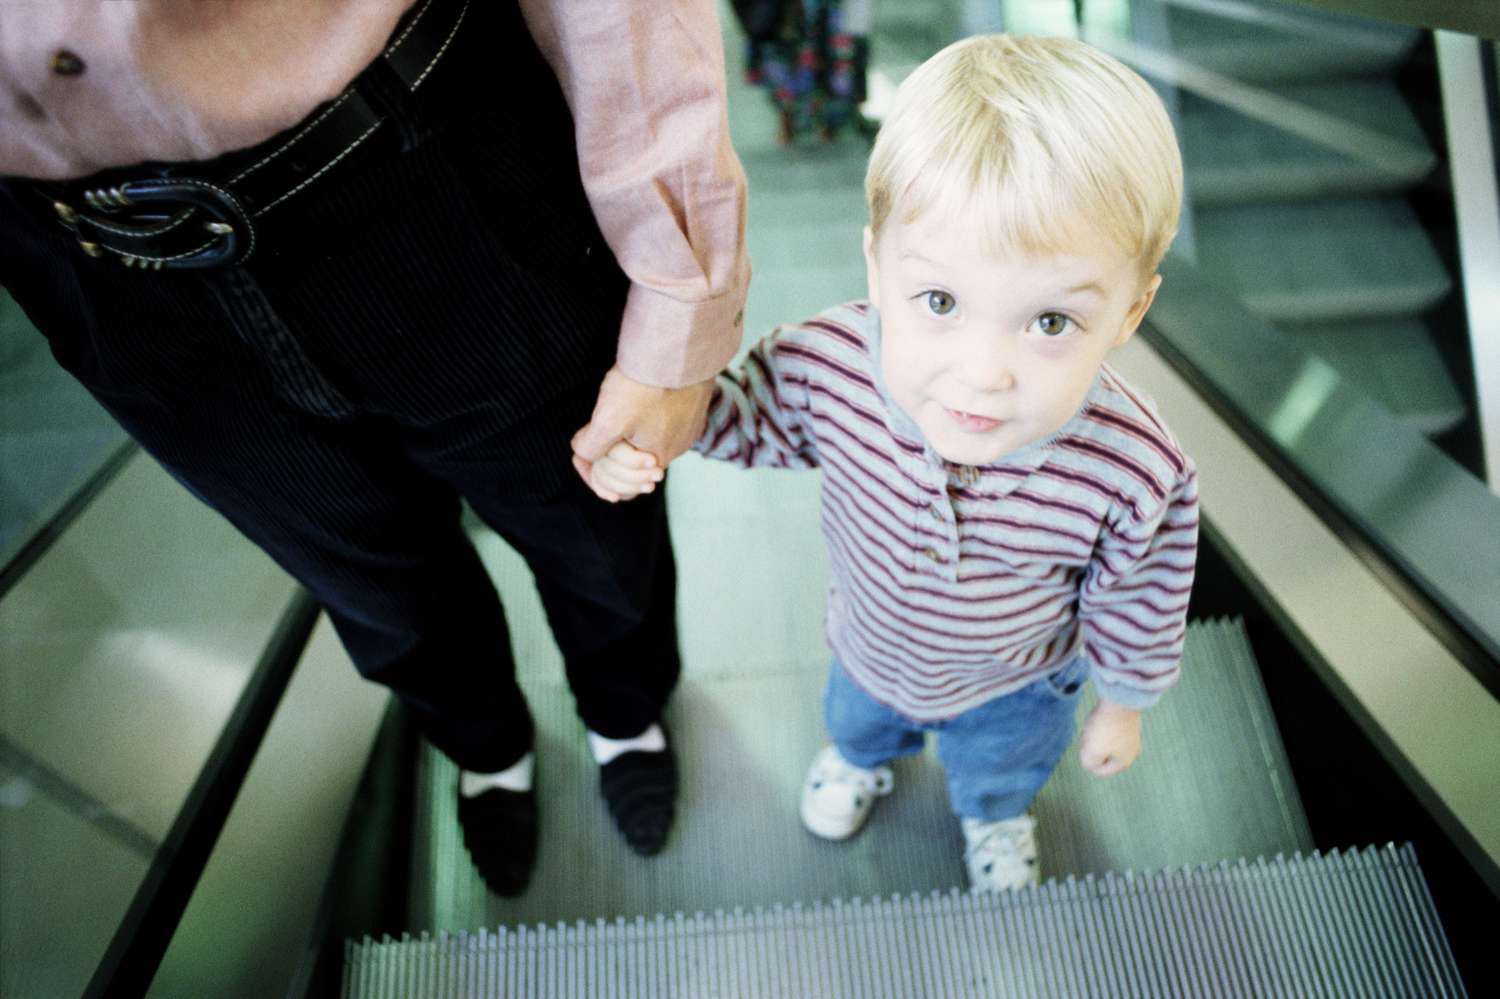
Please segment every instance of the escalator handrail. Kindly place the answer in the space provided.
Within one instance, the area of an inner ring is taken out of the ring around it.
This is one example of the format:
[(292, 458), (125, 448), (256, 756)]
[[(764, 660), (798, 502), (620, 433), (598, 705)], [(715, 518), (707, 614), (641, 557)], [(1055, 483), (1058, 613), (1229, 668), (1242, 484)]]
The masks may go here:
[(1413, 3), (1408, 0), (1288, 0), (1292, 3), (1328, 12), (1436, 30), (1451, 30), (1493, 39), (1500, 38), (1500, 7), (1491, 0), (1424, 0), (1420, 3)]

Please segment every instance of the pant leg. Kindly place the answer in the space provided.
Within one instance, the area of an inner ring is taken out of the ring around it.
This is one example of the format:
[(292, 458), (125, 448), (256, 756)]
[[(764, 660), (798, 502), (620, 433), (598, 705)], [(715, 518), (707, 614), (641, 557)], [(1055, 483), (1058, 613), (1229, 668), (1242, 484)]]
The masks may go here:
[(531, 743), (531, 721), (513, 677), (507, 629), (493, 589), (460, 528), (458, 495), (404, 456), (389, 418), (351, 409), (350, 393), (310, 363), (249, 276), (238, 272), (143, 274), (82, 257), (59, 229), (36, 224), (0, 185), (0, 278), (48, 341), (54, 355), (180, 483), (221, 513), (322, 602), (361, 673), (390, 687), (413, 711), (431, 740), (466, 768), (493, 770), (512, 763)]
[[(522, 755), (531, 743), (531, 722), (511, 669), (508, 633), (496, 594), (459, 525), (459, 500), (454, 490), (416, 467), (398, 451), (389, 428), (374, 416), (336, 419), (294, 408), (277, 397), (270, 380), (251, 366), (237, 371), (212, 363), (193, 376), (189, 358), (170, 350), (150, 377), (122, 387), (114, 384), (82, 329), (53, 330), (53, 346), (129, 433), (185, 487), (228, 519), (322, 602), (355, 664), (364, 676), (389, 686), (413, 712), (429, 738), (464, 767), (497, 770)], [(203, 323), (183, 324), (180, 338), (164, 313), (151, 317), (149, 330), (125, 318), (122, 299), (114, 299), (113, 328), (127, 335), (171, 337), (188, 344), (206, 332)], [(181, 382), (167, 383), (167, 361)]]
[[(613, 360), (629, 283), (596, 228), (580, 181), (568, 108), (512, 4), (471, 10), (481, 58), (462, 64), (454, 79), (476, 92), (526, 92), (520, 104), (463, 104), (465, 117), (416, 149), (364, 172), (310, 213), (278, 223), (315, 229), (317, 239), (282, 239), (274, 226), (262, 234), (285, 249), (257, 275), (319, 365), (354, 388), (360, 405), (391, 415), (400, 428), (403, 449), (434, 476), (452, 486), (529, 561), (585, 723), (606, 735), (634, 735), (657, 717), (676, 680), (675, 577), (661, 494), (612, 507), (583, 490), (569, 462), (571, 436), (588, 421), (600, 382)], [(328, 312), (365, 317), (363, 323), (328, 323)]]
[[(597, 386), (613, 355), (628, 282), (595, 227), (578, 175), (571, 120), (556, 83), (511, 5), (474, 5), (442, 68), (411, 104), (400, 129), (383, 127), (361, 148), (257, 224), (257, 248), (242, 268), (146, 273), (85, 256), (49, 215), (22, 208), (23, 185), (0, 184), (0, 279), (51, 342), (54, 353), (178, 479), (233, 521), (324, 601), (362, 672), (392, 684), (425, 720), (432, 740), (469, 769), (499, 769), (530, 743), (529, 719), (516, 689), (499, 604), (458, 530), (456, 487), (411, 458), (466, 451), (476, 440), (510, 439), (518, 448), (474, 452), (496, 459), (483, 471), (516, 506), (540, 501), (574, 478), (570, 467), (527, 450), (534, 437), (510, 433), (567, 391)], [(528, 100), (472, 115), (474, 92), (528, 93)]]
[(872, 698), (853, 681), (836, 660), (832, 665), (825, 695), (825, 723), (832, 742), (845, 759), (857, 766), (870, 769), (887, 764), (899, 757), (914, 755), (922, 751), (925, 741), (922, 727)]
[(1054, 770), (1073, 738), (1078, 701), (1088, 674), (1088, 664), (1080, 655), (1059, 670), (1015, 692), (990, 701), (938, 727), (938, 749), (945, 768), (953, 810), (959, 817), (998, 820), (1022, 815)]
[(497, 529), (527, 560), (561, 652), (579, 716), (589, 729), (609, 738), (631, 738), (659, 719), (681, 673), (676, 626), (675, 564), (661, 491), (626, 504), (604, 504), (578, 481), (550, 504), (493, 517)]
[[(453, 420), (437, 434), (412, 435), (408, 449), (436, 476), (452, 484), (470, 502), (477, 514), (525, 559), (532, 572), (553, 633), (562, 654), (579, 715), (590, 729), (613, 739), (634, 736), (658, 719), (681, 673), (676, 628), (675, 565), (667, 525), (664, 488), (619, 505), (602, 502), (587, 489), (569, 467), (571, 437), (590, 417), (597, 387), (590, 385), (561, 395), (522, 424), (501, 434), (470, 434)], [(429, 442), (467, 440), (465, 447), (429, 451)], [(514, 467), (507, 454), (528, 454), (526, 467)], [(567, 469), (561, 483), (552, 483), (552, 470)], [(491, 473), (495, 467), (511, 468), (503, 481)]]

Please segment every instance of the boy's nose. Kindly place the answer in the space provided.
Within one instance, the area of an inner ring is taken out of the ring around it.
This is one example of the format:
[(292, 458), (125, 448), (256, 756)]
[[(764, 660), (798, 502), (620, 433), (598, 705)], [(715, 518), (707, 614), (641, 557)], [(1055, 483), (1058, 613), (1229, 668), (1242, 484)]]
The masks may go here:
[(987, 343), (981, 348), (971, 352), (967, 363), (963, 366), (965, 372), (964, 381), (974, 390), (984, 392), (1004, 392), (1015, 387), (1016, 381), (1009, 351), (993, 343)]

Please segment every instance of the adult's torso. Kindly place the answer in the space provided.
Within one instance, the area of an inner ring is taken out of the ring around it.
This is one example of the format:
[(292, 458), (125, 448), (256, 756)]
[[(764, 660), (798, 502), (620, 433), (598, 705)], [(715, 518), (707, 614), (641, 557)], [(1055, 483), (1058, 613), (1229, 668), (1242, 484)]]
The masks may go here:
[(0, 175), (46, 178), (82, 177), (105, 168), (145, 161), (198, 160), (255, 144), (300, 121), (319, 104), (334, 97), (380, 52), (410, 0), (8, 0), (0, 5)]

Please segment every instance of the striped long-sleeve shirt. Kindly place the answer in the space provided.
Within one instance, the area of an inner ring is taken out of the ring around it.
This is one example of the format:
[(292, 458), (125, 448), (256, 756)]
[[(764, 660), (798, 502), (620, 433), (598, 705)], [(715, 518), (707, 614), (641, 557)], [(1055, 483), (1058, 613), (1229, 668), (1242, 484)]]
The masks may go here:
[(1178, 677), (1198, 531), (1196, 471), (1150, 405), (1109, 366), (1102, 367), (1078, 413), (1055, 434), (982, 467), (951, 466), (927, 447), (916, 425), (891, 399), (880, 376), (878, 314), (868, 303), (857, 302), (831, 308), (803, 324), (779, 327), (752, 349), (742, 367), (719, 376), (699, 453), (745, 466), (822, 468), (821, 520), (830, 553), (831, 579), (826, 628), (831, 648), (852, 677), (875, 698), (918, 722), (947, 719), (1052, 672), (1082, 648), (1101, 697), (1129, 707), (1149, 707)]

